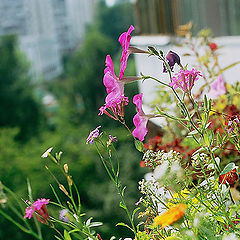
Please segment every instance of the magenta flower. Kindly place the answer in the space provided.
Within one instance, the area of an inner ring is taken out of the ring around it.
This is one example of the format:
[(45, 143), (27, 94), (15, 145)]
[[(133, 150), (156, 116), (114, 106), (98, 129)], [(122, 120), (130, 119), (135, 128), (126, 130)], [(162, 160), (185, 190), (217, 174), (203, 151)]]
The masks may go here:
[(127, 61), (129, 56), (131, 52), (129, 49), (131, 37), (131, 33), (134, 29), (135, 28), (131, 25), (128, 30), (128, 31), (121, 34), (118, 40), (122, 46), (123, 50), (121, 58), (121, 64), (119, 78), (120, 80), (124, 76), (124, 72), (126, 68), (127, 64)]
[(190, 92), (194, 85), (195, 81), (197, 81), (199, 78), (199, 76), (202, 76), (201, 73), (193, 68), (191, 69), (193, 70), (187, 70), (179, 69), (181, 70), (177, 73), (175, 75), (171, 80), (173, 81), (168, 84), (171, 86), (175, 89), (179, 87), (180, 88), (185, 92)]
[(97, 128), (90, 132), (90, 133), (87, 139), (86, 144), (93, 144), (95, 138), (96, 138), (100, 135), (99, 132), (99, 128), (102, 126), (98, 126)]
[[(180, 62), (180, 58), (178, 54), (172, 51), (169, 51), (167, 55), (166, 56), (166, 61), (168, 64), (171, 70), (172, 71), (175, 64), (177, 63), (179, 66)], [(167, 71), (167, 69), (164, 63), (163, 64), (163, 72), (166, 73)]]
[(100, 107), (99, 111), (100, 111), (98, 115), (102, 115), (105, 114), (115, 120), (122, 120), (125, 114), (125, 106), (128, 105), (129, 99), (128, 101), (128, 97), (126, 97), (123, 95), (120, 96), (105, 103), (104, 106)]
[(146, 126), (149, 119), (150, 118), (146, 115), (144, 113), (142, 109), (142, 99), (143, 93), (136, 95), (133, 98), (133, 102), (137, 107), (138, 112), (137, 113), (134, 117), (133, 120), (133, 122), (136, 128), (134, 129), (132, 133), (134, 137), (138, 138), (141, 141), (143, 141), (148, 131), (147, 127)]
[(226, 89), (224, 81), (222, 75), (220, 75), (218, 79), (214, 80), (210, 86), (210, 90), (208, 94), (210, 98), (215, 99), (219, 96), (224, 95), (226, 93)]
[(114, 68), (112, 60), (109, 54), (108, 56), (107, 54), (105, 64), (106, 62), (106, 67), (104, 71), (104, 75), (103, 82), (106, 88), (108, 94), (105, 100), (107, 102), (111, 101), (123, 95), (124, 95), (124, 82), (120, 81), (116, 76), (114, 72)]
[(50, 199), (41, 198), (43, 199), (39, 199), (32, 204), (32, 205), (27, 207), (25, 210), (25, 214), (24, 218), (32, 219), (34, 212), (37, 212), (36, 216), (38, 221), (45, 224), (47, 223), (47, 219), (49, 219), (49, 216), (46, 205), (49, 203)]

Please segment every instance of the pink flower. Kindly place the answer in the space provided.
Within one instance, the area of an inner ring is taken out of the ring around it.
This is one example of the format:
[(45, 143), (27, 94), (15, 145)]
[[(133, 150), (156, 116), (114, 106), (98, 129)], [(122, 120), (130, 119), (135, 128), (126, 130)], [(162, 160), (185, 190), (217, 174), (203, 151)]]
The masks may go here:
[(210, 98), (215, 99), (219, 96), (224, 95), (226, 93), (226, 89), (222, 75), (220, 75), (218, 79), (214, 80), (210, 86), (210, 90), (208, 94)]
[(111, 101), (114, 99), (118, 98), (123, 95), (124, 95), (124, 82), (120, 81), (116, 76), (114, 72), (114, 68), (112, 60), (109, 54), (108, 56), (107, 54), (105, 64), (106, 62), (106, 67), (104, 71), (104, 75), (103, 82), (106, 88), (108, 94), (105, 100), (107, 102)]
[(131, 37), (131, 33), (134, 29), (135, 28), (131, 25), (128, 30), (128, 31), (121, 34), (118, 40), (122, 46), (123, 50), (121, 58), (121, 64), (119, 78), (120, 80), (124, 76), (124, 72), (126, 68), (127, 64), (127, 60), (131, 52), (129, 49)]
[(138, 112), (137, 113), (134, 117), (133, 120), (133, 122), (136, 128), (134, 129), (132, 133), (134, 137), (138, 138), (141, 141), (143, 141), (148, 131), (147, 127), (146, 126), (149, 119), (150, 118), (146, 115), (144, 113), (142, 109), (142, 99), (143, 93), (136, 95), (133, 98), (133, 102), (137, 107)]
[(95, 138), (96, 138), (100, 135), (99, 132), (99, 128), (102, 126), (98, 126), (97, 128), (90, 132), (90, 133), (87, 139), (86, 144), (93, 144)]
[(105, 114), (115, 120), (122, 120), (125, 114), (125, 106), (128, 105), (129, 99), (128, 101), (128, 97), (126, 97), (123, 95), (120, 96), (107, 102), (99, 109), (100, 113), (97, 115), (101, 115)]
[(179, 87), (180, 88), (185, 92), (190, 92), (194, 85), (195, 81), (196, 81), (200, 78), (197, 76), (202, 76), (201, 73), (193, 68), (191, 69), (193, 70), (187, 70), (179, 69), (181, 70), (177, 73), (176, 73), (174, 77), (172, 77), (172, 82), (169, 83), (170, 87), (171, 86), (175, 89)]
[(34, 212), (37, 212), (36, 216), (38, 221), (45, 224), (47, 223), (47, 219), (49, 219), (49, 216), (46, 205), (49, 203), (50, 199), (41, 198), (43, 199), (39, 199), (32, 204), (32, 205), (27, 207), (25, 210), (25, 214), (24, 218), (32, 219)]

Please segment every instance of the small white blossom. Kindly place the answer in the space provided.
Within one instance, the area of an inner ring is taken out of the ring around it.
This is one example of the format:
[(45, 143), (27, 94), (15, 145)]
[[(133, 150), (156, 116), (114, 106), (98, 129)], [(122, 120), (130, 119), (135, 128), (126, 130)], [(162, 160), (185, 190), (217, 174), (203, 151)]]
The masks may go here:
[(51, 147), (45, 151), (42, 155), (41, 157), (43, 158), (47, 158), (50, 152), (52, 151), (53, 147)]

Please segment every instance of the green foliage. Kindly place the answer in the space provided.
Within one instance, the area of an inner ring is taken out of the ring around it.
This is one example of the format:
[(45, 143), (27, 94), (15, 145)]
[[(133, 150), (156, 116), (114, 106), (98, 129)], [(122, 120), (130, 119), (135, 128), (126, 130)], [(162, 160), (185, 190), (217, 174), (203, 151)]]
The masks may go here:
[(36, 100), (33, 93), (33, 88), (30, 83), (29, 70), (29, 66), (24, 57), (19, 51), (17, 45), (17, 39), (14, 35), (9, 35), (0, 37), (0, 53), (1, 57), (0, 62), (0, 103), (1, 101), (0, 110), (0, 116), (1, 114), (0, 123), (0, 127), (19, 127), (19, 133), (17, 136), (18, 139), (25, 140), (34, 135), (38, 132), (42, 116), (41, 106)]
[(99, 29), (102, 33), (111, 38), (116, 42), (116, 41), (121, 33), (126, 31), (132, 23), (133, 26), (134, 24), (134, 16), (133, 12), (134, 12), (133, 4), (129, 3), (120, 3), (115, 5), (111, 7), (107, 7), (105, 3), (104, 2), (100, 2), (99, 7), (97, 18), (99, 23)]

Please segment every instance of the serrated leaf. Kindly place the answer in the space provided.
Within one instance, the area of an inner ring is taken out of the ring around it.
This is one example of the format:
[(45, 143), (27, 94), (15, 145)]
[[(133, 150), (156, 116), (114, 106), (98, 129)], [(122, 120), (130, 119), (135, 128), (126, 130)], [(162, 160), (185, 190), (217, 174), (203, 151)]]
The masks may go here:
[(134, 141), (136, 149), (140, 152), (144, 152), (144, 150), (143, 143), (141, 141), (137, 140), (135, 140), (135, 143)]
[(229, 163), (229, 165), (228, 163), (220, 174), (221, 175), (225, 174), (231, 171), (236, 168), (235, 164), (233, 163)]
[(64, 231), (64, 239), (67, 240), (72, 240), (69, 234), (65, 229)]

